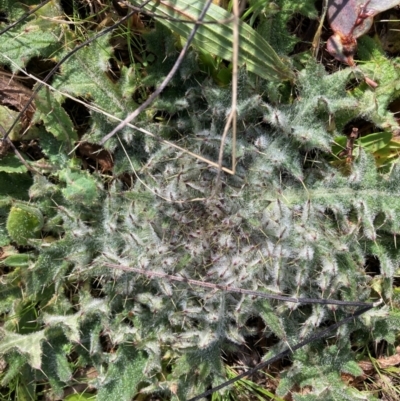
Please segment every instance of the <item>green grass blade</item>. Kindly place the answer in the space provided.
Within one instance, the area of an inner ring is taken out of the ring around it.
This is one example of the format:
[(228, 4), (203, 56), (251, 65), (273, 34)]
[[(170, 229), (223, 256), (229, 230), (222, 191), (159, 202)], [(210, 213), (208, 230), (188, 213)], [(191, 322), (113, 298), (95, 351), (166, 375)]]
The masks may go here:
[[(288, 66), (279, 57), (270, 45), (255, 30), (245, 23), (240, 22), (239, 65), (246, 65), (248, 70), (265, 79), (276, 81), (287, 80), (292, 80), (295, 76)], [(193, 43), (206, 51), (227, 60), (232, 60), (233, 30), (233, 23), (225, 21), (233, 16), (222, 8), (212, 4), (204, 20), (205, 24), (200, 26)], [(144, 7), (147, 11), (166, 17), (191, 21), (196, 21), (205, 4), (204, 0), (195, 1), (191, 0), (155, 0)], [(159, 17), (159, 21), (173, 31), (186, 38), (193, 28), (193, 24), (170, 21)], [(134, 5), (140, 5), (141, 1), (133, 0)]]

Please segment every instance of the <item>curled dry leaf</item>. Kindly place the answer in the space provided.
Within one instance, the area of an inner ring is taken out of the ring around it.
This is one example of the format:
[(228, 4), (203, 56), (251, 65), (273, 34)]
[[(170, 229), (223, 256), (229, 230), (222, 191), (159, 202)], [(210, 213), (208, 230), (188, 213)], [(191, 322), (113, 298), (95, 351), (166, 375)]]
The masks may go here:
[(83, 158), (93, 162), (89, 164), (94, 164), (93, 168), (99, 168), (102, 173), (112, 170), (114, 164), (113, 162), (112, 155), (100, 145), (94, 144), (87, 142), (83, 142), (79, 144), (78, 151), (79, 155)]
[(361, 376), (356, 377), (349, 373), (341, 372), (341, 379), (345, 382), (352, 385), (352, 386), (356, 386), (363, 382), (366, 378), (366, 377), (374, 375), (376, 373), (376, 365), (380, 368), (381, 369), (386, 369), (400, 364), (400, 347), (397, 347), (395, 354), (389, 357), (382, 357), (376, 360), (376, 364), (375, 366), (371, 360), (365, 360), (358, 362), (358, 366), (362, 369), (363, 373)]
[(400, 347), (397, 347), (396, 350), (396, 354), (393, 355), (389, 357), (379, 358), (377, 361), (378, 365), (379, 363), (380, 368), (385, 369), (390, 367), (395, 366), (400, 364)]
[(327, 14), (329, 23), (334, 33), (328, 40), (327, 45), (327, 51), (336, 59), (351, 66), (355, 65), (354, 60), (354, 56), (357, 46), (357, 39), (367, 32), (372, 26), (374, 16), (395, 6), (400, 4), (400, 0), (328, 0), (328, 10)]
[[(376, 362), (381, 369), (386, 369), (400, 364), (400, 347), (396, 347), (396, 352), (394, 355), (387, 357), (383, 357), (376, 359)], [(358, 364), (365, 374), (371, 374), (375, 369), (373, 364), (371, 361), (367, 360), (368, 361), (360, 361)]]
[[(21, 83), (11, 74), (5, 71), (0, 70), (0, 105), (5, 106), (17, 111), (21, 112), (31, 97), (33, 92), (28, 88)], [(21, 119), (22, 125), (23, 132), (29, 125), (35, 112), (35, 107), (32, 102), (24, 113)]]

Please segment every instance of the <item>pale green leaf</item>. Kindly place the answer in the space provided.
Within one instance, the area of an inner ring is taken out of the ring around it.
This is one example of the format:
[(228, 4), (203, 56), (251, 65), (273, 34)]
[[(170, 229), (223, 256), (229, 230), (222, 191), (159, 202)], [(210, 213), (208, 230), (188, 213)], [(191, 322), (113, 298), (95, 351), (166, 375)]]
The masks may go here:
[[(109, 60), (113, 55), (113, 48), (109, 43), (110, 35), (105, 35), (88, 46), (83, 48), (61, 66), (61, 73), (53, 80), (53, 85), (56, 89), (74, 96), (86, 99), (99, 108), (117, 117), (125, 117), (127, 111), (136, 109), (136, 105), (131, 98), (128, 87), (133, 88), (132, 82), (135, 78), (132, 74), (132, 70), (127, 71), (123, 70), (121, 82), (113, 82), (108, 73), (110, 68)], [(92, 119), (91, 129), (89, 135), (95, 135), (102, 136), (113, 128), (113, 120), (100, 113), (91, 113)], [(69, 32), (69, 40), (72, 41), (77, 39)]]
[(0, 171), (8, 173), (26, 173), (27, 169), (25, 165), (21, 162), (15, 154), (7, 154), (7, 155), (0, 159)]
[(16, 65), (21, 68), (25, 67), (31, 58), (47, 56), (51, 57), (53, 52), (59, 47), (60, 35), (62, 31), (61, 24), (56, 21), (55, 17), (59, 17), (62, 12), (59, 1), (53, 0), (42, 7), (33, 15), (29, 18), (27, 24), (19, 25), (2, 35), (0, 43), (0, 62), (5, 65), (9, 65), (14, 72), (17, 72), (17, 67), (11, 64), (8, 59), (2, 57), (2, 54), (6, 54)]
[(47, 88), (43, 88), (39, 92), (36, 98), (36, 104), (38, 116), (46, 125), (46, 129), (52, 133), (59, 141), (64, 141), (70, 145), (72, 145), (74, 141), (78, 141), (78, 136), (74, 128), (72, 121), (66, 112)]
[(28, 200), (28, 190), (32, 182), (32, 178), (27, 174), (8, 174), (4, 172), (0, 172), (0, 199), (4, 200), (4, 197), (11, 197), (23, 200)]
[(9, 256), (1, 262), (2, 264), (13, 267), (29, 267), (29, 263), (32, 259), (31, 255), (27, 253), (23, 254), (16, 254)]
[(287, 335), (284, 328), (282, 320), (277, 316), (273, 309), (268, 302), (259, 302), (260, 315), (264, 321), (276, 336), (281, 339), (286, 337)]
[(0, 335), (1, 339), (0, 344), (0, 354), (5, 354), (13, 350), (16, 350), (22, 354), (26, 355), (28, 359), (31, 366), (36, 369), (40, 369), (41, 365), (42, 349), (40, 344), (45, 338), (45, 331), (43, 330), (25, 335), (10, 332), (0, 328)]
[[(0, 105), (0, 123), (4, 130), (7, 131), (12, 125), (19, 113), (16, 111), (12, 110), (6, 106)], [(10, 133), (10, 138), (12, 139), (14, 135), (17, 135), (21, 130), (21, 126), (22, 128), (21, 122), (19, 121)]]
[(96, 201), (99, 195), (99, 192), (94, 178), (86, 172), (74, 172), (69, 170), (65, 170), (60, 172), (60, 179), (66, 182), (67, 186), (61, 191), (66, 199), (71, 202), (77, 202), (88, 206)]
[[(248, 70), (265, 79), (278, 81), (285, 80), (292, 80), (294, 75), (289, 68), (279, 57), (268, 43), (255, 30), (245, 23), (240, 22), (239, 53), (239, 65), (246, 65)], [(200, 25), (194, 39), (193, 43), (208, 52), (227, 60), (232, 61), (233, 33), (232, 22), (225, 22), (232, 18), (232, 14), (212, 3), (203, 22), (212, 22)], [(154, 0), (147, 4), (144, 8), (158, 15), (176, 19), (182, 19), (190, 21), (196, 21), (205, 5), (205, 1), (179, 0), (169, 1), (165, 0), (159, 1)], [(171, 21), (160, 17), (159, 22), (163, 24), (186, 39), (195, 25)], [(134, 0), (133, 4), (140, 6), (141, 1)]]
[(27, 359), (25, 355), (22, 355), (16, 351), (10, 353), (4, 358), (7, 362), (7, 369), (2, 376), (0, 384), (2, 386), (6, 386), (10, 382), (16, 377), (20, 375), (21, 371), (26, 363), (27, 363)]
[(43, 314), (43, 320), (46, 325), (50, 327), (61, 327), (66, 337), (72, 342), (78, 343), (80, 341), (79, 322), (80, 314), (77, 314), (65, 316), (54, 316), (47, 314)]
[(381, 132), (377, 133), (373, 133), (360, 138), (359, 142), (363, 148), (365, 148), (370, 152), (375, 152), (383, 148), (387, 145), (388, 145), (392, 137), (392, 133), (390, 132)]
[(137, 392), (137, 387), (139, 383), (145, 379), (144, 371), (147, 359), (142, 352), (137, 352), (133, 346), (124, 345), (119, 348), (117, 352), (116, 359), (110, 366), (106, 376), (105, 382), (99, 389), (97, 399), (99, 401), (117, 400), (122, 401), (130, 401)]

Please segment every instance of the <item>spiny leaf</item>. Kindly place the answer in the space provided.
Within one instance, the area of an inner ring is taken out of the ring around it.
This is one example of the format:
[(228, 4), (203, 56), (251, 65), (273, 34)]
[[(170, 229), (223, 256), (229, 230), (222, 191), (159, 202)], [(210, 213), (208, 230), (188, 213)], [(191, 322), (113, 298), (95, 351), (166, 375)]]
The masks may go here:
[(85, 172), (75, 172), (70, 170), (60, 171), (60, 178), (68, 185), (61, 191), (66, 199), (71, 202), (76, 202), (87, 206), (92, 205), (95, 203), (100, 194), (97, 185), (96, 181), (92, 176)]
[(42, 88), (37, 95), (36, 99), (37, 117), (45, 123), (46, 129), (54, 135), (59, 141), (63, 141), (66, 145), (72, 147), (74, 141), (77, 141), (78, 137), (70, 118), (56, 98), (47, 88)]
[(32, 259), (32, 257), (28, 254), (14, 254), (16, 255), (11, 255), (4, 259), (1, 263), (11, 267), (28, 267), (29, 263)]
[[(123, 69), (121, 82), (113, 83), (108, 73), (110, 67), (109, 60), (113, 54), (113, 48), (109, 43), (110, 35), (105, 35), (82, 49), (62, 65), (60, 74), (53, 80), (53, 86), (59, 90), (77, 97), (83, 98), (94, 103), (97, 107), (110, 113), (117, 117), (121, 118), (125, 116), (127, 110), (132, 110), (137, 106), (129, 95), (135, 86), (131, 84), (135, 78), (134, 74), (134, 70)], [(113, 128), (112, 121), (102, 114), (92, 112), (92, 123), (90, 135), (102, 135)], [(70, 41), (76, 40), (75, 36), (69, 31), (68, 36)]]
[(114, 360), (110, 365), (103, 384), (99, 390), (97, 396), (97, 401), (105, 401), (117, 399), (123, 401), (130, 401), (137, 392), (137, 387), (140, 382), (146, 379), (144, 372), (147, 358), (145, 356), (142, 352), (138, 352), (133, 346), (123, 345), (119, 347)]
[(0, 354), (4, 354), (16, 349), (19, 352), (27, 356), (28, 359), (31, 366), (36, 369), (41, 369), (41, 363), (42, 349), (40, 344), (45, 338), (45, 330), (43, 330), (25, 335), (10, 332), (0, 328), (0, 336), (1, 340), (0, 345)]
[(43, 318), (44, 323), (50, 327), (61, 327), (65, 335), (71, 342), (75, 343), (79, 342), (80, 338), (79, 326), (80, 314), (77, 314), (65, 316), (52, 316), (44, 313)]
[(2, 57), (2, 54), (6, 54), (19, 67), (25, 67), (32, 57), (51, 57), (53, 52), (58, 49), (60, 37), (59, 36), (62, 31), (61, 24), (54, 21), (62, 14), (58, 0), (52, 0), (37, 11), (30, 19), (27, 23), (18, 26), (2, 35), (0, 42), (0, 62), (4, 65), (9, 65), (13, 72), (17, 72), (17, 68), (9, 62), (6, 58)]

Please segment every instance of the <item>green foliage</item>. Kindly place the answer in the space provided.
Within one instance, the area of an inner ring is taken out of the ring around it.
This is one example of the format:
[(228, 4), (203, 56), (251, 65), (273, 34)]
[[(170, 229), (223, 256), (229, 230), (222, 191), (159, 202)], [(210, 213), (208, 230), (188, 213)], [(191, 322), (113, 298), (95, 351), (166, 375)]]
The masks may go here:
[[(0, 42), (0, 61), (2, 65), (8, 66), (15, 72), (17, 72), (15, 64), (10, 64), (9, 58), (19, 67), (25, 67), (31, 58), (38, 57), (52, 57), (54, 51), (58, 48), (60, 44), (62, 28), (60, 23), (56, 22), (57, 18), (62, 13), (58, 0), (53, 0), (37, 11), (36, 15), (31, 16), (24, 24), (18, 26), (2, 35), (2, 39)], [(26, 8), (14, 1), (6, 2), (5, 9), (11, 10), (11, 15), (15, 13), (19, 15), (26, 12)], [(8, 59), (2, 56), (7, 54)]]
[(82, 394), (72, 394), (66, 397), (65, 400), (68, 401), (81, 401), (90, 400), (95, 401), (97, 397), (90, 394), (84, 393)]
[[(25, 173), (27, 172), (27, 168), (23, 165), (17, 157), (16, 155), (9, 154), (2, 158), (2, 162), (0, 167), (0, 171), (2, 172), (9, 173)], [(8, 177), (8, 175), (5, 176)]]
[(13, 241), (20, 245), (26, 245), (29, 239), (37, 237), (44, 224), (42, 215), (39, 209), (22, 203), (16, 203), (11, 209), (7, 219), (7, 230), (9, 235)]
[(136, 393), (138, 384), (146, 378), (143, 372), (146, 366), (146, 358), (141, 352), (137, 352), (133, 346), (121, 346), (115, 356), (115, 360), (110, 361), (111, 365), (103, 382), (100, 391), (98, 392), (96, 400), (100, 401), (118, 398), (122, 401), (128, 401), (132, 399)]
[[(91, 366), (96, 374), (86, 380), (97, 391), (96, 398), (130, 400), (139, 392), (182, 401), (226, 380), (223, 355), (244, 345), (249, 336), (259, 335), (274, 344), (267, 351), (270, 356), (347, 314), (341, 309), (266, 301), (147, 278), (109, 265), (116, 264), (243, 288), (298, 297), (366, 300), (374, 296), (373, 287), (389, 303), (400, 258), (395, 239), (400, 230), (400, 169), (394, 162), (384, 174), (378, 172), (372, 155), (390, 145), (386, 135), (365, 138), (347, 175), (334, 168), (329, 157), (335, 139), (353, 119), (365, 116), (388, 133), (395, 120), (387, 110), (389, 101), (398, 95), (397, 89), (372, 91), (362, 83), (352, 83), (354, 72), (351, 68), (330, 74), (312, 60), (300, 71), (294, 88), (288, 83), (267, 82), (241, 68), (238, 83), (237, 175), (223, 176), (221, 190), (217, 192), (216, 171), (208, 165), (149, 136), (126, 127), (120, 143), (115, 140), (108, 146), (113, 150), (113, 176), (89, 171), (73, 151), (76, 141), (96, 142), (116, 125), (114, 119), (93, 107), (120, 118), (137, 106), (132, 97), (140, 84), (144, 94), (160, 83), (176, 59), (180, 40), (165, 27), (158, 24), (144, 35), (146, 50), (155, 57), (141, 77), (134, 66), (120, 67), (120, 77), (111, 76), (110, 66), (117, 58), (110, 34), (82, 49), (61, 67), (52, 84), (60, 93), (42, 89), (37, 97), (36, 133), (44, 159), (32, 164), (44, 174), (32, 177), (9, 156), (0, 162), (0, 237), (2, 245), (18, 245), (3, 261), (0, 309), (3, 316), (0, 351), (8, 364), (1, 383), (30, 390), (38, 383), (46, 382), (54, 397), (63, 398), (65, 388), (73, 384), (77, 374)], [(191, 48), (179, 72), (152, 107), (136, 121), (137, 125), (215, 162), (218, 158), (221, 135), (231, 107), (231, 88), (218, 86), (218, 62), (207, 72), (205, 54)], [(350, 345), (366, 349), (373, 340), (395, 344), (400, 325), (398, 310), (376, 309), (338, 331), (337, 336), (295, 352), (293, 364), (282, 375), (277, 394), (283, 398), (291, 391), (295, 400), (374, 400), (373, 396), (354, 389), (341, 380), (341, 374), (361, 374)], [(9, 65), (4, 54), (23, 67), (35, 56), (60, 60), (80, 38), (57, 22), (61, 12), (55, 0), (27, 22), (2, 38), (0, 49), (2, 65)], [(287, 31), (286, 24), (295, 12), (315, 18), (314, 1), (277, 1), (280, 12), (259, 12), (258, 33), (267, 32), (277, 53), (288, 57), (296, 41)], [(92, 106), (83, 136), (65, 109), (65, 93), (85, 100)], [(379, 81), (384, 89), (396, 76), (396, 61), (379, 60), (363, 64), (366, 73), (380, 67)], [(364, 268), (372, 255), (380, 262), (374, 284)], [(229, 134), (223, 153), (223, 165), (230, 165), (233, 142)], [(261, 334), (249, 325), (250, 317), (266, 326)], [(307, 394), (294, 394), (294, 387), (309, 389)], [(377, 105), (373, 112), (367, 114), (369, 104)], [(23, 41), (11, 47), (19, 34)]]
[[(239, 30), (239, 62), (241, 65), (246, 64), (248, 70), (265, 79), (280, 81), (283, 79), (292, 79), (295, 77), (286, 64), (281, 60), (267, 41), (247, 24), (241, 22)], [(232, 15), (222, 8), (212, 4), (203, 20), (207, 23), (200, 26), (194, 39), (194, 43), (205, 51), (230, 61), (232, 57), (233, 32), (231, 24), (214, 23), (220, 21), (227, 21)], [(188, 0), (175, 0), (173, 5), (154, 2), (151, 2), (143, 7), (150, 11), (154, 11), (155, 5), (158, 12), (165, 16), (176, 19), (173, 21), (167, 18), (159, 20), (164, 25), (185, 38), (188, 38), (193, 25), (175, 21), (180, 19), (194, 21), (196, 21), (205, 5), (200, 2), (195, 2)], [(141, 1), (132, 1), (133, 4), (140, 6)]]
[[(87, 100), (91, 102), (97, 107), (106, 112), (110, 115), (119, 118), (125, 116), (126, 111), (134, 109), (136, 106), (129, 95), (136, 89), (132, 85), (135, 81), (135, 70), (131, 69), (124, 69), (122, 74), (124, 78), (114, 83), (109, 72), (110, 66), (109, 59), (113, 57), (113, 49), (109, 43), (110, 39), (110, 35), (105, 35), (87, 47), (83, 48), (70, 59), (61, 66), (62, 74), (58, 76), (54, 79), (53, 86), (58, 90)], [(89, 140), (99, 139), (107, 132), (112, 129), (114, 120), (100, 113), (93, 113), (92, 111), (91, 116), (92, 120), (91, 129), (87, 138)], [(76, 41), (77, 37), (68, 31), (65, 38), (69, 41)], [(61, 58), (72, 49), (67, 49), (56, 58)], [(69, 123), (64, 129), (68, 130)]]
[[(8, 203), (8, 199), (11, 198), (22, 200), (28, 200), (28, 190), (32, 183), (32, 177), (27, 174), (20, 174), (22, 168), (18, 168), (18, 173), (7, 173), (3, 171), (0, 172), (0, 193), (1, 197), (0, 204), (2, 206)], [(8, 170), (9, 168), (8, 157), (5, 161), (8, 165), (8, 166), (3, 168)], [(11, 161), (15, 162), (14, 157)]]
[(75, 203), (84, 205), (90, 207), (94, 206), (99, 195), (97, 190), (96, 181), (88, 174), (80, 172), (74, 172), (67, 169), (60, 172), (59, 179), (66, 183), (66, 187), (62, 189), (62, 193), (64, 197), (67, 201)]
[(72, 145), (78, 138), (70, 118), (55, 97), (51, 95), (49, 90), (47, 88), (41, 90), (36, 99), (36, 105), (40, 113), (37, 114), (37, 117), (42, 120), (48, 129), (59, 141), (64, 141), (68, 146), (68, 144)]
[(2, 263), (8, 266), (13, 267), (28, 267), (29, 265), (30, 258), (29, 254), (14, 254), (16, 255), (11, 255), (2, 261)]
[[(7, 131), (11, 126), (16, 118), (18, 114), (18, 112), (11, 110), (8, 108), (4, 106), (0, 106), (0, 122), (3, 128)], [(17, 133), (21, 130), (21, 123), (19, 122), (13, 129), (10, 133), (11, 137)]]
[[(234, 399), (240, 400), (244, 398), (249, 398), (251, 397), (260, 401), (266, 399), (273, 401), (284, 401), (282, 398), (277, 396), (272, 392), (267, 390), (264, 385), (256, 383), (248, 379), (242, 379), (234, 384), (234, 388), (230, 391), (228, 391), (222, 395), (218, 393), (213, 393), (212, 401), (223, 401), (236, 400)], [(237, 376), (235, 372), (231, 367), (227, 367), (227, 376), (229, 379), (233, 378)]]
[(379, 85), (374, 91), (368, 90), (366, 84), (356, 87), (353, 91), (354, 96), (358, 99), (361, 116), (374, 123), (379, 127), (386, 129), (396, 129), (397, 125), (393, 115), (389, 110), (389, 104), (394, 100), (398, 98), (400, 93), (400, 87), (397, 83), (399, 78), (398, 63), (398, 59), (389, 59), (382, 54), (383, 52), (379, 44), (371, 38), (364, 37), (359, 40), (359, 48), (358, 52), (366, 61), (360, 65), (360, 70), (365, 74), (373, 78)]
[(363, 373), (361, 369), (352, 359), (351, 352), (348, 347), (339, 348), (336, 346), (324, 347), (326, 348), (319, 347), (312, 350), (306, 349), (296, 352), (294, 365), (292, 370), (284, 374), (277, 390), (277, 395), (284, 395), (288, 393), (292, 387), (296, 384), (302, 388), (307, 387), (311, 387), (313, 391), (309, 394), (305, 395), (295, 395), (294, 399), (301, 401), (308, 401), (324, 399), (329, 400), (370, 400), (375, 399), (350, 387), (346, 388), (342, 385), (341, 373), (348, 373), (357, 377)]
[(45, 334), (43, 330), (25, 335), (14, 333), (1, 329), (0, 333), (1, 337), (0, 353), (5, 354), (15, 351), (27, 357), (28, 364), (35, 369), (40, 369), (42, 362), (42, 354), (41, 343), (45, 338)]
[[(383, 132), (374, 133), (363, 136), (356, 141), (356, 145), (353, 151), (353, 156), (358, 157), (360, 148), (367, 152), (372, 154), (375, 160), (375, 162), (380, 171), (385, 173), (389, 172), (394, 165), (398, 163), (398, 149), (400, 149), (400, 144), (396, 139), (392, 139), (393, 134), (389, 131), (385, 131)], [(346, 148), (347, 136), (340, 136), (335, 138), (335, 143), (332, 147), (332, 151), (336, 161), (340, 153)]]
[[(286, 55), (293, 51), (294, 46), (298, 41), (298, 39), (288, 31), (289, 22), (294, 16), (299, 15), (312, 19), (317, 19), (317, 11), (315, 7), (315, 2), (312, 0), (297, 1), (291, 0), (277, 0), (271, 3), (274, 5), (275, 12), (260, 13), (260, 22), (257, 28), (258, 33), (264, 37), (271, 45), (278, 54)], [(276, 12), (277, 8), (280, 12)]]

